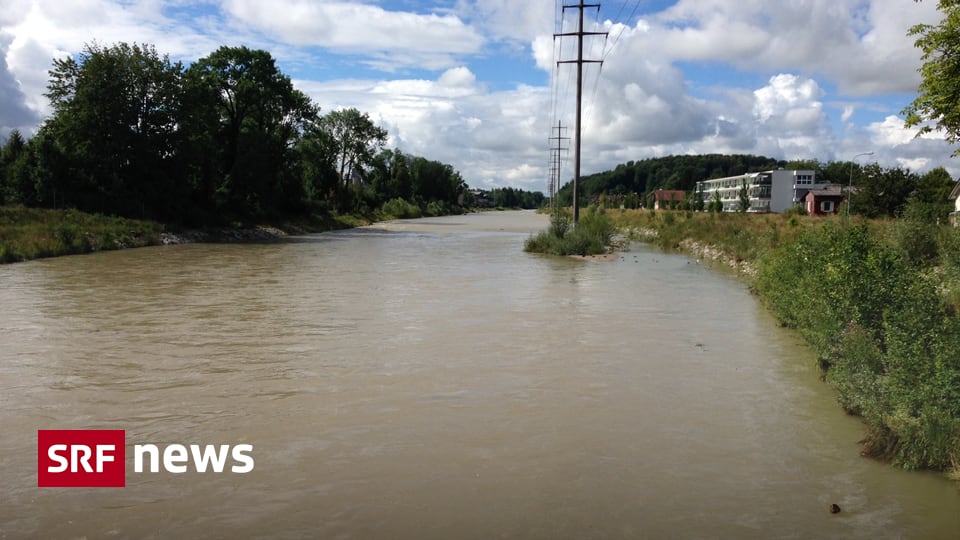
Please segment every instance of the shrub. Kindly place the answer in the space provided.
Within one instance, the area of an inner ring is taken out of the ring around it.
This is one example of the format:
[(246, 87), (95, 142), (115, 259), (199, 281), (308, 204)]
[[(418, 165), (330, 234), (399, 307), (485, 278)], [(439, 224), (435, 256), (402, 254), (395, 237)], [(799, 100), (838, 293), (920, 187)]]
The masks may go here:
[(602, 208), (591, 206), (585, 213), (577, 225), (571, 230), (569, 220), (564, 215), (552, 217), (549, 229), (529, 238), (525, 243), (524, 251), (557, 255), (592, 255), (605, 253), (609, 248), (615, 229), (614, 225)]
[(382, 208), (382, 212), (387, 216), (399, 219), (412, 219), (422, 217), (422, 212), (419, 206), (415, 205), (404, 199), (399, 197), (390, 200), (383, 204)]

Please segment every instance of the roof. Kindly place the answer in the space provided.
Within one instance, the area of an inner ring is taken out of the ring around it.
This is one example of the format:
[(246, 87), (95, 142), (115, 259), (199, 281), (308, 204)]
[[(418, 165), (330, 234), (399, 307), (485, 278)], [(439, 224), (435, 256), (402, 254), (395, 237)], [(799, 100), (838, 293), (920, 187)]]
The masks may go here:
[(842, 198), (844, 195), (842, 191), (838, 189), (812, 189), (808, 190), (807, 194), (812, 194), (816, 197), (835, 197)]
[(953, 189), (952, 190), (948, 197), (948, 199), (953, 200), (960, 198), (960, 182), (956, 182)]
[(654, 193), (654, 197), (656, 201), (667, 200), (681, 200), (685, 199), (686, 193), (681, 190), (656, 190)]

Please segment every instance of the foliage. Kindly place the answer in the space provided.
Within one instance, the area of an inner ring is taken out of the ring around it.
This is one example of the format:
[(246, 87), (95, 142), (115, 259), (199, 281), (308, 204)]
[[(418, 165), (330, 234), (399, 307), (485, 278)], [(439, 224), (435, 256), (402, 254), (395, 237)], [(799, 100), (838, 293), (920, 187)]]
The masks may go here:
[(552, 216), (549, 229), (527, 239), (524, 250), (530, 252), (565, 256), (572, 255), (586, 256), (606, 253), (609, 249), (615, 229), (614, 225), (602, 207), (590, 206), (576, 225), (571, 230), (569, 217), (564, 214)]
[(830, 224), (817, 234), (804, 234), (780, 250), (770, 251), (759, 262), (755, 288), (785, 325), (797, 329), (812, 346), (832, 383), (838, 388), (840, 402), (849, 411), (863, 416), (869, 430), (867, 453), (888, 458), (905, 467), (945, 469), (958, 462), (960, 451), (960, 361), (955, 352), (960, 349), (960, 320), (947, 309), (937, 285), (899, 253), (907, 246), (885, 244), (864, 225), (841, 226)]
[(121, 43), (111, 46), (87, 45), (79, 56), (55, 59), (48, 88), (53, 114), (29, 142), (13, 131), (0, 152), (0, 204), (21, 204), (33, 207), (70, 208), (197, 226), (266, 220), (278, 222), (314, 211), (369, 214), (397, 197), (431, 213), (458, 212), (467, 186), (460, 174), (447, 164), (383, 148), (387, 132), (355, 109), (338, 109), (321, 117), (318, 107), (281, 72), (269, 52), (242, 47), (222, 47), (186, 68), (159, 54), (152, 46)]
[(491, 197), (495, 206), (499, 208), (511, 208), (534, 209), (541, 207), (545, 199), (543, 193), (539, 192), (533, 192), (515, 188), (508, 187), (504, 188), (495, 188), (490, 191)]
[(851, 198), (851, 213), (862, 215), (869, 218), (888, 217), (896, 217), (903, 211), (908, 199), (914, 191), (917, 185), (919, 177), (915, 174), (898, 167), (891, 169), (884, 169), (874, 163), (863, 167), (863, 172), (855, 184), (856, 188)]
[(334, 110), (326, 115), (320, 121), (321, 129), (329, 135), (340, 181), (344, 186), (352, 181), (359, 181), (362, 169), (371, 163), (377, 151), (385, 144), (387, 136), (386, 130), (374, 124), (366, 113), (362, 113), (354, 108)]
[(694, 202), (691, 209), (698, 212), (706, 210), (706, 203), (704, 197), (704, 193), (702, 189), (697, 189), (695, 186), (694, 190), (694, 194), (693, 198)]
[[(923, 63), (919, 70), (921, 79), (917, 98), (901, 112), (906, 116), (906, 127), (919, 127), (917, 137), (931, 132), (935, 129), (944, 131), (947, 141), (955, 144), (960, 142), (960, 102), (957, 98), (958, 74), (960, 70), (960, 0), (939, 0), (938, 7), (944, 17), (937, 25), (919, 24), (910, 28), (908, 35), (916, 37), (915, 46), (921, 50)], [(960, 153), (960, 148), (954, 154)]]
[(750, 200), (747, 185), (744, 179), (738, 192), (738, 212), (743, 213), (748, 211), (750, 207)]
[(723, 212), (723, 203), (719, 191), (714, 191), (712, 199), (708, 206), (708, 211), (712, 213), (716, 213)]
[(409, 219), (422, 217), (422, 212), (419, 207), (399, 197), (384, 203), (382, 208), (382, 212), (385, 216), (400, 219)]
[(305, 94), (293, 88), (290, 78), (280, 72), (270, 53), (241, 46), (221, 48), (191, 65), (186, 74), (188, 118), (194, 120), (191, 155), (212, 155), (212, 170), (197, 170), (198, 182), (208, 196), (212, 196), (216, 211), (239, 217), (258, 217), (288, 208), (303, 198), (303, 184), (292, 164), (294, 157), (293, 149), (304, 130), (309, 129), (317, 120), (317, 109)]
[(904, 215), (909, 215), (911, 218), (934, 224), (947, 223), (948, 217), (953, 208), (952, 201), (948, 197), (955, 184), (949, 173), (943, 167), (938, 167), (917, 178), (915, 189), (908, 199)]
[(85, 210), (146, 216), (166, 217), (172, 214), (183, 195), (172, 180), (177, 177), (181, 161), (175, 158), (181, 143), (178, 124), (182, 104), (181, 85), (182, 67), (161, 56), (150, 46), (119, 44), (111, 47), (87, 44), (77, 60), (71, 57), (54, 60), (47, 94), (55, 114), (43, 127), (43, 136), (50, 144), (41, 158), (39, 149), (31, 148), (31, 156), (36, 160), (22, 171), (42, 166), (44, 158), (57, 162), (57, 170), (48, 175), (35, 175), (33, 182), (21, 179), (17, 182), (22, 188), (34, 186), (35, 194), (21, 193), (23, 202), (46, 202), (58, 197), (62, 206), (75, 206)]

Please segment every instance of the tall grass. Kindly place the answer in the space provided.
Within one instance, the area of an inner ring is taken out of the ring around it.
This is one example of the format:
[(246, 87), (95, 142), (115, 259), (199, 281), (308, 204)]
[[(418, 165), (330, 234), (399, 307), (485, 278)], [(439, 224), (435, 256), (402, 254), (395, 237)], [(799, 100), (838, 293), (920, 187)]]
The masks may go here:
[(56, 210), (34, 209), (15, 206), (0, 206), (0, 264), (54, 256), (85, 253), (102, 250), (158, 244), (163, 226), (156, 223), (90, 214), (72, 210)]

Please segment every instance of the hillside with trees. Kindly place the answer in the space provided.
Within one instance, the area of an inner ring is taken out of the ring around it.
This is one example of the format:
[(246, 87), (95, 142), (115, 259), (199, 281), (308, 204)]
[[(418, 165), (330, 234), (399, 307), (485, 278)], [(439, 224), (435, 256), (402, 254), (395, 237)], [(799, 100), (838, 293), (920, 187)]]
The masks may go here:
[[(720, 155), (710, 154), (660, 157), (628, 162), (611, 170), (582, 177), (580, 189), (583, 204), (602, 201), (607, 206), (623, 206), (630, 208), (649, 207), (653, 200), (648, 196), (657, 190), (680, 190), (688, 192), (687, 201), (694, 201), (693, 192), (697, 181), (781, 168), (792, 170), (813, 170), (820, 182), (847, 185), (852, 178), (855, 189), (851, 206), (853, 213), (872, 218), (901, 216), (908, 212), (923, 217), (928, 221), (945, 221), (952, 207), (947, 197), (955, 183), (944, 168), (936, 168), (921, 175), (899, 167), (883, 168), (876, 164), (862, 164), (847, 162), (821, 162), (816, 160), (780, 161), (766, 157), (746, 155)], [(561, 205), (572, 205), (572, 183), (566, 183), (558, 194)]]

